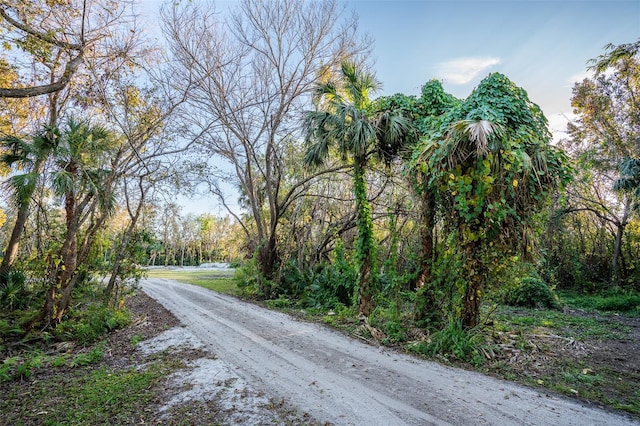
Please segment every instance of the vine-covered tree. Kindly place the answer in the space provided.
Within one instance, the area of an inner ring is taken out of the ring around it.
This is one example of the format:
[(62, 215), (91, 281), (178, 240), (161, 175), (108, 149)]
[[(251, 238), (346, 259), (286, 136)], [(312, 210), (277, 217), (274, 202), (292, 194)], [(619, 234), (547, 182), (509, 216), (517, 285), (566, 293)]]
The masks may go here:
[(551, 138), (547, 126), (547, 121), (539, 107), (528, 99), (527, 93), (501, 74), (494, 73), (485, 78), (464, 102), (444, 114), (441, 128), (424, 139), (415, 168), (430, 178), (428, 183), (431, 189), (439, 193), (446, 228), (458, 235), (455, 243), (463, 256), (463, 273), (457, 287), (461, 298), (460, 318), (464, 327), (468, 329), (477, 326), (479, 318), (481, 294), (486, 285), (491, 258), (497, 251), (510, 252), (518, 250), (527, 254), (533, 242), (533, 223), (540, 210), (545, 206), (552, 191), (571, 177), (568, 162), (563, 152), (549, 144)]
[(376, 280), (375, 255), (375, 244), (371, 214), (371, 207), (368, 196), (365, 172), (370, 156), (374, 153), (386, 153), (390, 147), (403, 145), (403, 141), (412, 133), (410, 122), (405, 116), (394, 111), (376, 111), (373, 107), (370, 95), (381, 86), (372, 74), (362, 70), (352, 61), (343, 61), (338, 81), (328, 81), (318, 85), (315, 93), (318, 109), (308, 113), (305, 122), (309, 146), (305, 158), (305, 163), (313, 165), (321, 165), (330, 156), (330, 149), (334, 147), (339, 155), (353, 166), (353, 183), (357, 213), (356, 220), (358, 233), (356, 245), (356, 257), (359, 273), (358, 298), (358, 311), (364, 315), (369, 315), (373, 308), (373, 298)]
[[(383, 97), (376, 100), (377, 107), (383, 110), (389, 110), (393, 109), (402, 111), (405, 116), (410, 118), (415, 129), (415, 137), (407, 140), (404, 146), (391, 147), (384, 152), (387, 159), (391, 156), (398, 155), (402, 157), (405, 164), (409, 164), (419, 139), (438, 132), (441, 126), (444, 114), (458, 104), (459, 100), (445, 92), (440, 81), (433, 79), (422, 86), (420, 97), (398, 94), (388, 97)], [(419, 201), (419, 224), (420, 238), (419, 271), (414, 283), (414, 287), (421, 288), (430, 280), (432, 264), (434, 253), (434, 229), (436, 220), (437, 194), (428, 184), (429, 177), (415, 168), (407, 167), (405, 171), (413, 190)]]

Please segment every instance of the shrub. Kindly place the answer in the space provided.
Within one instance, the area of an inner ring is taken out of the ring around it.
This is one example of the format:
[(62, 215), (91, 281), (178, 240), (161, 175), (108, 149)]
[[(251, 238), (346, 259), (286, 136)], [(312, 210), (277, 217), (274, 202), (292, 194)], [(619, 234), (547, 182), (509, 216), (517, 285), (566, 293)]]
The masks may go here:
[(505, 304), (512, 306), (530, 308), (553, 309), (558, 309), (560, 305), (557, 297), (549, 286), (543, 281), (536, 277), (526, 277), (521, 279), (518, 286), (507, 291), (503, 300)]
[(307, 308), (337, 309), (342, 306), (352, 306), (357, 278), (357, 271), (348, 257), (340, 240), (339, 239), (333, 252), (336, 259), (331, 263), (323, 263), (312, 269), (300, 269), (295, 261), (289, 261), (284, 266), (280, 282), (274, 289), (274, 294), (298, 299), (298, 305)]
[(255, 258), (248, 261), (241, 266), (235, 269), (234, 274), (234, 280), (243, 295), (254, 296), (262, 296), (260, 282), (264, 279), (261, 275)]
[(353, 303), (353, 298), (357, 274), (354, 267), (343, 261), (337, 261), (333, 264), (329, 264), (318, 267), (313, 275), (310, 283), (306, 288), (301, 298), (301, 302), (305, 305), (311, 307), (317, 306), (330, 309), (334, 309), (340, 306), (351, 306)]
[(60, 325), (56, 330), (57, 333), (85, 345), (90, 344), (98, 340), (107, 332), (127, 326), (130, 322), (130, 314), (125, 309), (118, 309), (108, 308), (98, 304), (95, 304), (88, 307), (86, 311), (76, 317), (72, 317)]
[(590, 300), (589, 307), (597, 310), (611, 312), (636, 312), (640, 313), (640, 293), (636, 292), (637, 291), (622, 289), (618, 287), (607, 290), (597, 295), (593, 295), (588, 297)]
[(0, 286), (0, 307), (2, 307), (9, 311), (23, 309), (28, 306), (30, 299), (30, 294), (27, 290), (25, 285), (26, 283), (26, 275), (21, 271), (17, 271), (13, 270), (7, 276), (7, 282), (3, 285)]

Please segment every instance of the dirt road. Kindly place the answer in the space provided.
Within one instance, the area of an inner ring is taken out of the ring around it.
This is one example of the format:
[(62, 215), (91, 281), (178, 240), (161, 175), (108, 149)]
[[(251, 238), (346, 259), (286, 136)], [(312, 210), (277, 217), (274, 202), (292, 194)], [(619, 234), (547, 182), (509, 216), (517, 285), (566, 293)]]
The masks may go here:
[(634, 420), (584, 405), (578, 402), (475, 373), (423, 361), (386, 349), (365, 344), (316, 324), (303, 322), (279, 313), (195, 286), (164, 279), (147, 279), (142, 282), (142, 289), (176, 315), (188, 329), (204, 343), (206, 348), (228, 364), (238, 376), (277, 399), (284, 399), (319, 421), (340, 425), (544, 425), (639, 425)]

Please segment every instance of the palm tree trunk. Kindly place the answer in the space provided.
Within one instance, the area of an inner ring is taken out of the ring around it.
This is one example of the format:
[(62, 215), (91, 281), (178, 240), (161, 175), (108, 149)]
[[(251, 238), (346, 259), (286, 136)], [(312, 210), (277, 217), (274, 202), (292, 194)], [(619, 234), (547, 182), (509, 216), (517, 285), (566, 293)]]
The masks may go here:
[(19, 208), (13, 230), (0, 266), (0, 284), (3, 284), (7, 282), (8, 275), (17, 257), (19, 246), (19, 241), (27, 221), (29, 210), (29, 203), (24, 203)]
[(434, 245), (433, 238), (433, 229), (435, 218), (435, 201), (432, 193), (423, 188), (420, 198), (421, 204), (421, 222), (419, 227), (420, 231), (421, 248), (420, 257), (420, 272), (415, 282), (415, 287), (420, 288), (430, 281), (431, 275), (431, 271), (433, 256), (433, 249)]
[[(30, 211), (30, 203), (31, 193), (28, 198), (22, 201), (19, 205), (15, 223), (0, 267), (0, 284), (6, 283), (6, 280), (11, 269), (17, 258), (19, 247), (19, 242), (25, 227)], [(44, 158), (39, 158), (34, 162), (33, 172), (37, 177), (41, 173), (44, 165)]]
[(480, 296), (484, 281), (482, 270), (482, 263), (479, 257), (477, 242), (470, 242), (466, 244), (465, 255), (467, 256), (466, 267), (466, 272), (467, 286), (462, 308), (461, 316), (463, 328), (467, 330), (474, 328), (478, 324), (480, 315)]
[(373, 297), (375, 289), (374, 264), (374, 256), (375, 250), (373, 238), (373, 229), (371, 215), (371, 207), (368, 199), (363, 161), (355, 160), (354, 167), (354, 188), (357, 213), (356, 219), (358, 231), (356, 250), (356, 258), (359, 264), (358, 306), (359, 314), (368, 316), (374, 308)]
[(60, 250), (60, 258), (62, 261), (60, 266), (56, 266), (56, 273), (52, 275), (42, 315), (47, 325), (57, 325), (61, 320), (65, 312), (69, 302), (75, 273), (77, 264), (77, 237), (79, 225), (76, 215), (76, 201), (75, 194), (69, 190), (65, 196), (66, 234), (63, 244)]

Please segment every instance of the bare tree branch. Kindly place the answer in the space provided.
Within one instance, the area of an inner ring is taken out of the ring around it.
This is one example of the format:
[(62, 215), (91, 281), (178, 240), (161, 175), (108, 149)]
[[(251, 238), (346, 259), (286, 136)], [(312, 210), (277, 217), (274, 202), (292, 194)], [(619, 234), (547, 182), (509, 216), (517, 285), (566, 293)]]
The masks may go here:
[(62, 75), (57, 81), (49, 84), (31, 87), (17, 88), (0, 88), (0, 98), (28, 98), (56, 92), (63, 90), (69, 83), (73, 75), (76, 71), (83, 60), (83, 52), (81, 51), (80, 53), (68, 62)]

